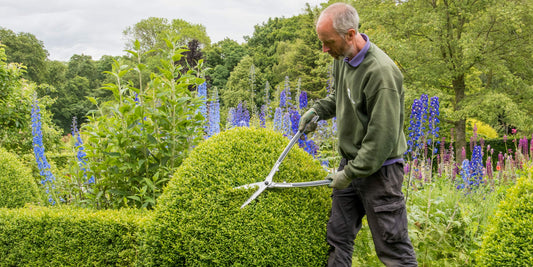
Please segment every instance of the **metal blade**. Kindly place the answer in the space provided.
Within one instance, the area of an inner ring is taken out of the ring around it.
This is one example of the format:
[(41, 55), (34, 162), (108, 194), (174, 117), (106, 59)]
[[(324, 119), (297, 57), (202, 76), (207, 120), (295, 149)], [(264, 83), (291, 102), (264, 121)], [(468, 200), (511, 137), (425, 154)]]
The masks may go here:
[(235, 189), (252, 189), (250, 188), (261, 186), (259, 185), (264, 184), (264, 182), (255, 182), (257, 183), (253, 183), (240, 186), (236, 187), (233, 188)]
[(269, 185), (269, 188), (284, 188), (303, 187), (311, 187), (316, 186), (329, 185), (331, 182), (331, 180), (318, 180), (316, 181), (303, 182), (289, 183), (284, 182), (282, 183), (273, 183)]
[[(279, 166), (280, 166), (282, 162), (288, 154), (291, 149), (297, 142), (303, 134), (303, 132), (302, 131), (298, 131), (291, 139), (289, 143), (279, 157), (276, 162), (270, 173), (265, 180), (266, 183), (269, 184), (272, 182), (274, 174), (279, 170)], [(316, 123), (320, 117), (316, 116), (307, 124), (312, 123)]]
[(244, 203), (241, 207), (242, 208), (243, 208), (256, 198), (259, 195), (267, 188), (267, 185), (264, 183), (261, 184), (263, 185), (259, 185), (259, 189), (247, 200)]

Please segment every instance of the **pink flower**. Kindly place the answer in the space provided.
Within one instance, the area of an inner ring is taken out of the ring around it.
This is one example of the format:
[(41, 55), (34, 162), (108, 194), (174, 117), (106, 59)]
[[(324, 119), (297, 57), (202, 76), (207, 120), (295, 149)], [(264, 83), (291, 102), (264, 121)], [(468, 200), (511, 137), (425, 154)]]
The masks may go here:
[(516, 134), (517, 130), (518, 129), (512, 129), (511, 132), (512, 134)]

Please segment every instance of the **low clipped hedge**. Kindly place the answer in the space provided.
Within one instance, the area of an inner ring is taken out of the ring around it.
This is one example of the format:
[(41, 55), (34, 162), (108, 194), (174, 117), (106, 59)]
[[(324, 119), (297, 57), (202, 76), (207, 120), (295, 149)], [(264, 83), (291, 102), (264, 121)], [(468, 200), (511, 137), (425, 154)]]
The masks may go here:
[(25, 208), (13, 209), (0, 208), (0, 266), (133, 266), (137, 260), (139, 239), (138, 235), (147, 216), (137, 211), (130, 210), (122, 211), (113, 210), (93, 211), (79, 208), (67, 207), (54, 208), (30, 206)]
[(24, 165), (17, 155), (11, 153), (0, 147), (0, 208), (13, 208), (22, 207), (27, 203), (43, 201), (44, 199), (44, 194), (39, 189), (32, 175), (31, 169)]
[[(255, 182), (263, 181), (289, 141), (285, 136), (270, 130), (242, 127), (238, 127), (219, 134), (205, 141), (195, 148), (174, 175), (159, 200), (152, 220), (147, 227), (140, 258), (142, 266), (322, 266), (326, 264), (327, 256), (327, 244), (325, 240), (326, 227), (330, 205), (331, 190), (325, 186), (319, 187), (276, 189), (267, 189), (255, 200), (243, 209), (239, 208), (257, 189), (234, 189), (234, 187)], [(327, 175), (319, 163), (296, 145), (289, 153), (274, 178), (275, 182), (296, 182), (323, 179)]]
[(479, 266), (533, 266), (533, 168), (530, 168), (528, 174), (518, 179), (516, 184), (508, 190), (506, 198), (499, 204), (497, 212), (490, 222), (484, 237), (481, 249), (477, 259)]

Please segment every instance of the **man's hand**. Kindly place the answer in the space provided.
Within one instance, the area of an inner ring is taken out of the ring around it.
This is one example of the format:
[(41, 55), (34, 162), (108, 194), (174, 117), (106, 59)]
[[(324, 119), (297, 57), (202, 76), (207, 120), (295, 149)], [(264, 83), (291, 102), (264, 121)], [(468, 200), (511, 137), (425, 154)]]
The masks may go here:
[(298, 130), (304, 133), (305, 134), (307, 134), (316, 130), (317, 124), (316, 122), (312, 122), (312, 119), (317, 115), (316, 111), (312, 108), (311, 108), (301, 116)]
[(342, 189), (343, 189), (347, 188), (350, 184), (352, 180), (347, 177), (344, 171), (345, 170), (340, 171), (332, 174), (330, 174), (325, 178), (332, 181), (331, 182), (328, 186), (331, 188)]

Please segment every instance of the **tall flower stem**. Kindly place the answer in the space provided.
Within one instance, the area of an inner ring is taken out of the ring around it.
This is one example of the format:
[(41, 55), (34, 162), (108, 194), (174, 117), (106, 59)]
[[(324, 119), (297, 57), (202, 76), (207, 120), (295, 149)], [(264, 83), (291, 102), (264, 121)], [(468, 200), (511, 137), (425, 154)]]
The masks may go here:
[(43, 178), (40, 183), (44, 186), (48, 198), (48, 202), (52, 205), (56, 205), (55, 186), (55, 178), (51, 171), (51, 167), (47, 160), (45, 153), (45, 149), (43, 144), (42, 131), (40, 108), (39, 109), (38, 101), (35, 97), (32, 109), (31, 117), (32, 123), (33, 147), (34, 153), (40, 174)]

